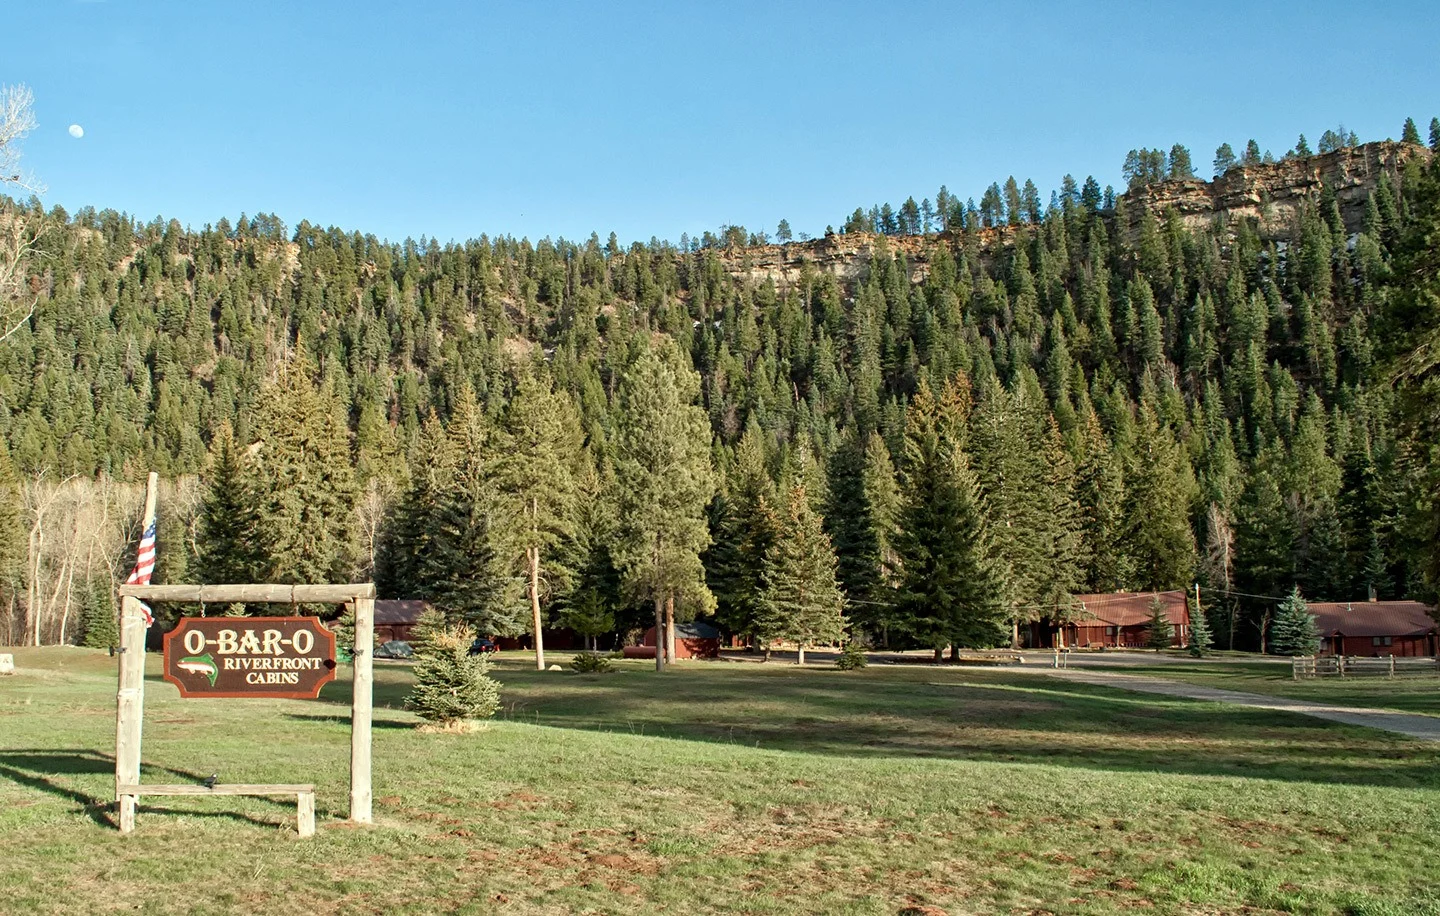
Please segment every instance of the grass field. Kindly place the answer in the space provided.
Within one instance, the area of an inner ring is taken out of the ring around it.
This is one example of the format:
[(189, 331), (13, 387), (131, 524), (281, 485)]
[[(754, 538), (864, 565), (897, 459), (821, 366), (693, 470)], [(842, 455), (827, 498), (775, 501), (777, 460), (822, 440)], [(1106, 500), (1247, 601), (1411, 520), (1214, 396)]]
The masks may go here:
[(260, 799), (156, 799), (142, 803), (137, 832), (122, 839), (113, 827), (114, 659), (82, 649), (21, 650), (18, 676), (0, 680), (0, 912), (291, 913), (709, 913), (1269, 913), (1436, 914), (1440, 887), (1431, 858), (1440, 838), (1440, 747), (1318, 720), (1076, 685), (1022, 672), (875, 666), (860, 672), (737, 663), (688, 663), (660, 677), (635, 662), (608, 676), (533, 671), (520, 656), (499, 659), (496, 672), (505, 685), (503, 718), (474, 735), (420, 734), (401, 705), (410, 671), (397, 663), (377, 670), (375, 828), (347, 825), (348, 683), (333, 684), (319, 701), (188, 700), (159, 678), (156, 658), (147, 684), (144, 780), (155, 781), (316, 782), (320, 832), (312, 841), (294, 836), (294, 805)]
[(1392, 680), (1381, 677), (1318, 678), (1295, 681), (1289, 666), (1263, 662), (1225, 661), (1200, 661), (1181, 665), (1169, 664), (1127, 667), (1123, 672), (1171, 679), (1223, 689), (1272, 695), (1341, 705), (1394, 710), (1409, 713), (1440, 716), (1440, 677), (1403, 677)]

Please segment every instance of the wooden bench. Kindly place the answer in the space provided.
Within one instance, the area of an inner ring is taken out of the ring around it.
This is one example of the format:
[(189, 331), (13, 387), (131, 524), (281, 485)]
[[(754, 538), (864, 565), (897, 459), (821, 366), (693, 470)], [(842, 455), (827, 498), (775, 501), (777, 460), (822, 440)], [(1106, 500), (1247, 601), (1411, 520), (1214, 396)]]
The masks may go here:
[[(218, 784), (212, 787), (193, 784), (126, 784), (117, 787), (117, 797), (133, 797), (137, 804), (139, 796), (278, 796), (295, 795), (297, 799), (297, 825), (298, 835), (303, 838), (313, 836), (315, 832), (315, 797), (313, 784)], [(121, 831), (127, 833), (134, 829), (133, 821), (127, 825), (122, 815)]]

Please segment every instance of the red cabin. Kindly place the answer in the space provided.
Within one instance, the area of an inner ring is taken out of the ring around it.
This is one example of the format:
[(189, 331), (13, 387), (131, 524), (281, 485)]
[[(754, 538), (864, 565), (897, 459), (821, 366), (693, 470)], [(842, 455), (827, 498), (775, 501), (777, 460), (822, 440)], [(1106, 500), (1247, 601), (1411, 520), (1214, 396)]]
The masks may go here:
[(1432, 609), (1417, 601), (1366, 601), (1357, 602), (1309, 603), (1309, 610), (1314, 615), (1321, 638), (1320, 654), (1355, 656), (1433, 656), (1437, 654), (1437, 625)]

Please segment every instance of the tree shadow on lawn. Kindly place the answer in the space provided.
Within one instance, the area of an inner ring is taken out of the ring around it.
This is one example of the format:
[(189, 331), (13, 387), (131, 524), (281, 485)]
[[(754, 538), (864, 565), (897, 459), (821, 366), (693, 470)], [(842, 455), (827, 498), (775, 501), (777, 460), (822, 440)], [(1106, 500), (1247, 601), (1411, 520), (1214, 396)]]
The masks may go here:
[[(344, 727), (348, 730), (352, 722), (348, 715), (312, 714), (284, 713), (283, 718), (294, 721), (311, 723), (322, 722)], [(415, 730), (419, 722), (411, 721), (392, 718), (377, 718), (372, 715), (372, 729), (397, 730)]]
[[(0, 749), (0, 778), (65, 799), (77, 805), (78, 809), (98, 825), (118, 829), (118, 822), (112, 814), (116, 802), (110, 798), (101, 798), (68, 784), (62, 777), (113, 776), (115, 769), (114, 756), (83, 748), (59, 749), (26, 749)], [(138, 813), (149, 814), (181, 814), (194, 817), (229, 819), (264, 826), (273, 826), (273, 822), (232, 811), (209, 812), (173, 809), (144, 803), (143, 798)], [(143, 763), (141, 771), (162, 772), (181, 779), (200, 784), (205, 777), (191, 772)], [(285, 804), (271, 801), (283, 809)]]
[[(818, 668), (691, 665), (664, 675), (630, 668), (602, 676), (505, 668), (491, 670), (502, 683), (502, 719), (550, 727), (640, 735), (847, 757), (900, 757), (1008, 761), (1101, 770), (1244, 777), (1375, 786), (1440, 788), (1440, 746), (1297, 715), (1063, 681), (1032, 673), (915, 667), (899, 672), (890, 667), (847, 673)], [(401, 707), (411, 685), (408, 678), (391, 675), (375, 681), (375, 707)], [(349, 705), (349, 681), (329, 685), (321, 700)]]

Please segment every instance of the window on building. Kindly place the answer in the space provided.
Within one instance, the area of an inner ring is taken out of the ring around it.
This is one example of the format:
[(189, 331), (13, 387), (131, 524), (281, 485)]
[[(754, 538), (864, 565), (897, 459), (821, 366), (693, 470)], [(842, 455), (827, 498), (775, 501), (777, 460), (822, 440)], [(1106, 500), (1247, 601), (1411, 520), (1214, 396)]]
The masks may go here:
[(1392, 637), (1388, 636), (1380, 637), (1372, 637), (1372, 647), (1392, 646)]

